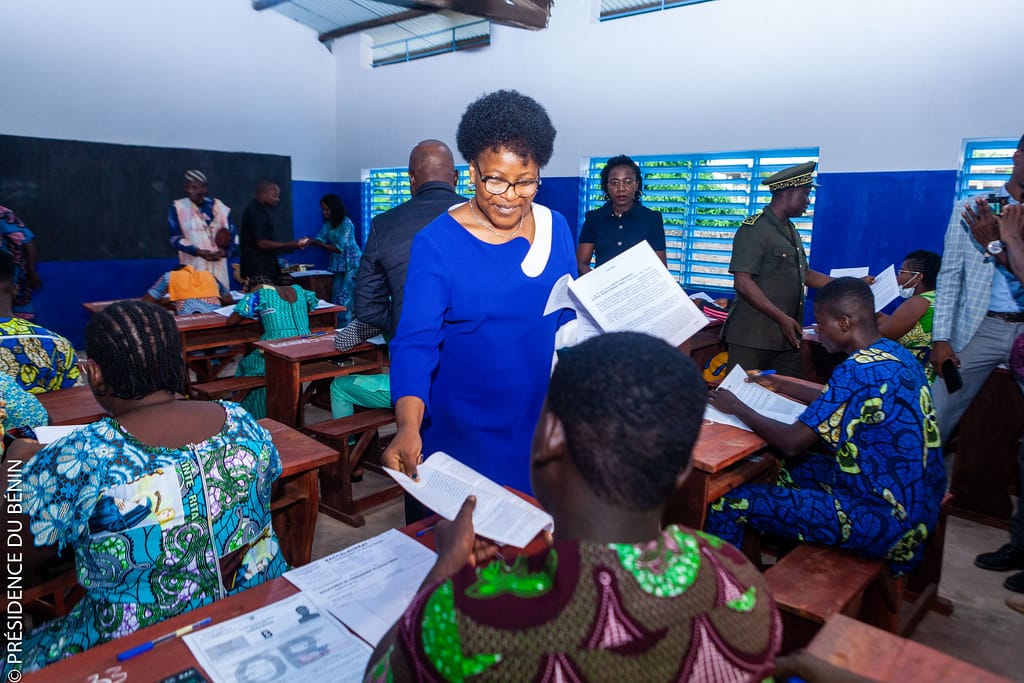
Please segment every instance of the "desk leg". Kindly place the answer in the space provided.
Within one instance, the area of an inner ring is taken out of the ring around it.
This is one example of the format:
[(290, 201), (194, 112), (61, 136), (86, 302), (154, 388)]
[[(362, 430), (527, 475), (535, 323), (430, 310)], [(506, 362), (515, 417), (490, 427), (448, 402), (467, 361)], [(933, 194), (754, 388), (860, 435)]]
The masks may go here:
[(341, 455), (335, 462), (319, 467), (320, 488), (322, 492), (322, 501), (320, 507), (325, 514), (354, 527), (362, 527), (365, 523), (365, 517), (354, 509), (353, 493), (351, 478), (352, 471), (351, 458), (345, 435), (338, 449)]
[(289, 565), (295, 567), (304, 565), (310, 562), (319, 505), (317, 469), (313, 469), (278, 482), (271, 503), (271, 514), (273, 527), (280, 544), (282, 554)]
[(666, 508), (663, 517), (664, 524), (682, 524), (696, 530), (702, 530), (706, 518), (711, 474), (692, 468), (683, 483), (672, 495)]
[(266, 353), (265, 358), (267, 415), (266, 416), (290, 427), (297, 427), (301, 422), (298, 415), (301, 389), (299, 378), (300, 364), (293, 363)]

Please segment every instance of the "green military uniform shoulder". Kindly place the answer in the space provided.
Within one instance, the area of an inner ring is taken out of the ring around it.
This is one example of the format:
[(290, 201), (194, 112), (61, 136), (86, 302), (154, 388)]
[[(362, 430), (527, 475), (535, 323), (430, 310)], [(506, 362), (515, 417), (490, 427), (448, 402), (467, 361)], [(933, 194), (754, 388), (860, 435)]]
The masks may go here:
[(743, 221), (741, 225), (750, 226), (754, 225), (763, 215), (764, 213), (762, 210), (750, 216)]

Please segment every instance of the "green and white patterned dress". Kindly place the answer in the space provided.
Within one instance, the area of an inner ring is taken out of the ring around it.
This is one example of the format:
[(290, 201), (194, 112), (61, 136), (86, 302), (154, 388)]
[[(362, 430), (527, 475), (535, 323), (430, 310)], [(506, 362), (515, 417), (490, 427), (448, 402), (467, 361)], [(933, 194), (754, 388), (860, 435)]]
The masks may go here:
[(270, 506), (271, 486), (281, 473), (280, 457), (268, 432), (237, 404), (220, 402), (227, 414), (222, 431), (202, 442), (179, 448), (151, 447), (136, 440), (112, 418), (103, 419), (45, 447), (26, 464), (23, 474), (24, 506), (37, 545), (56, 545), (73, 548), (78, 578), (87, 595), (66, 616), (44, 624), (24, 640), (24, 671), (32, 670), (280, 576), (287, 568), (271, 525)]
[[(271, 340), (309, 334), (309, 312), (316, 308), (319, 299), (314, 293), (297, 285), (290, 286), (296, 291), (297, 297), (296, 302), (289, 302), (283, 299), (274, 286), (265, 285), (245, 296), (235, 307), (235, 312), (244, 317), (261, 321), (264, 331), (260, 340)], [(236, 376), (260, 376), (265, 374), (265, 360), (260, 350), (254, 349), (242, 358), (236, 371)], [(266, 417), (266, 391), (262, 388), (251, 391), (240, 403), (257, 419)]]

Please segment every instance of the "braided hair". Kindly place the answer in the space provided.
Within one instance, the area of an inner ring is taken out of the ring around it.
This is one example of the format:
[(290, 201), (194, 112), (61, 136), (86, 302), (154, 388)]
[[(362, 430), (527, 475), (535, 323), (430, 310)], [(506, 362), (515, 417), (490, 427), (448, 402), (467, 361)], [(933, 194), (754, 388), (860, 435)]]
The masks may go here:
[(559, 353), (559, 360), (550, 381), (546, 408), (562, 421), (568, 454), (590, 489), (609, 504), (646, 511), (665, 503), (675, 489), (677, 478), (687, 465), (702, 421), (706, 398), (706, 387), (693, 361), (664, 341), (639, 333), (613, 333), (602, 335)]
[(86, 356), (97, 363), (102, 370), (105, 386), (99, 394), (127, 400), (137, 400), (159, 391), (186, 393), (186, 372), (178, 330), (172, 315), (161, 307), (143, 301), (121, 301), (112, 304), (93, 316), (85, 327)]

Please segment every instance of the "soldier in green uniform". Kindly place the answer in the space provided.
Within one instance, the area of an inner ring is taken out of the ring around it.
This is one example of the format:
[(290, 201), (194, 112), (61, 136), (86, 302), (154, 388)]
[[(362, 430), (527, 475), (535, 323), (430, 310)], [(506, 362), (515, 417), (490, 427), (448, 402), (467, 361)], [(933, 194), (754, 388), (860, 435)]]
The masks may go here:
[(745, 219), (735, 236), (729, 271), (733, 274), (737, 293), (721, 335), (728, 346), (728, 367), (739, 364), (745, 369), (773, 369), (782, 374), (797, 377), (801, 375), (800, 347), (805, 286), (819, 288), (831, 281), (830, 277), (808, 268), (806, 254), (792, 219), (803, 215), (809, 205), (816, 162), (810, 161), (780, 171), (762, 181), (772, 192), (772, 198), (765, 209)]

